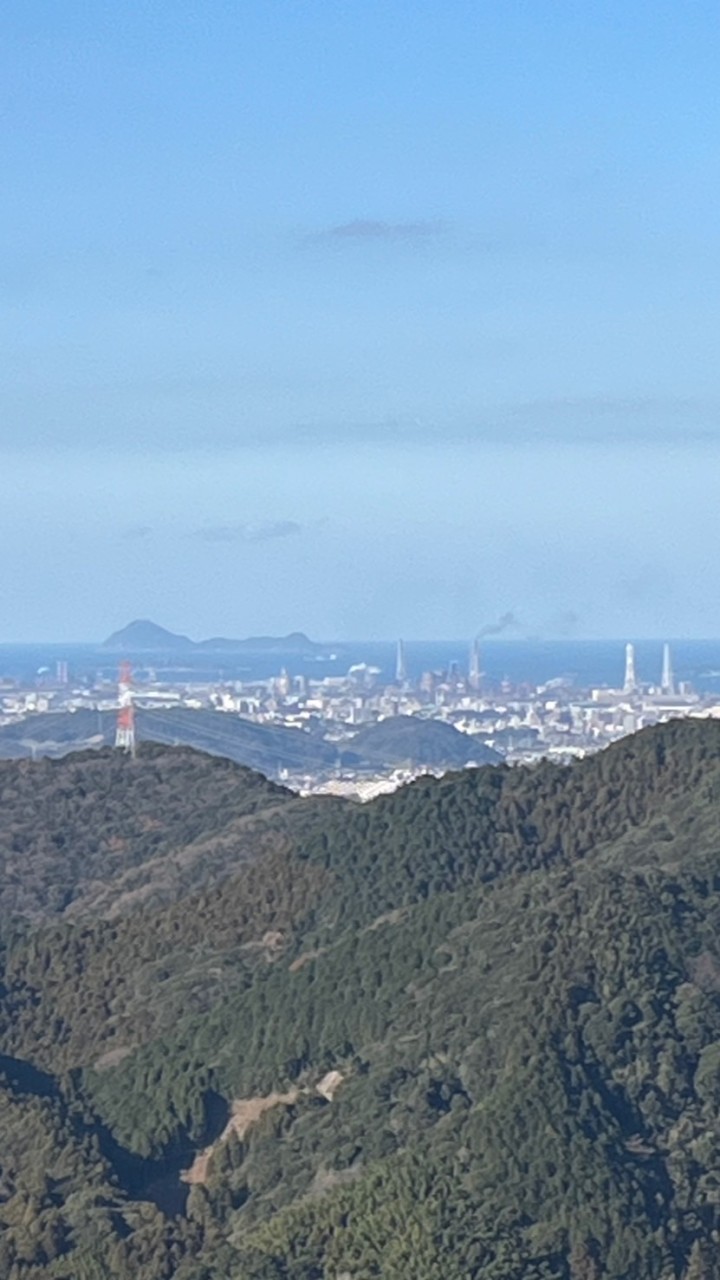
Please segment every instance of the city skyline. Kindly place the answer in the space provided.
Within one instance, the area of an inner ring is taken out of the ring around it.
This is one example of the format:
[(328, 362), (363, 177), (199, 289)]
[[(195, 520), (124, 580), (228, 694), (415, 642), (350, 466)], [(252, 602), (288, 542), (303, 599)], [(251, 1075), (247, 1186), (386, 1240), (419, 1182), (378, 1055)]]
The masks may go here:
[[(170, 653), (137, 652), (131, 660), (126, 640), (142, 638), (135, 624), (101, 652), (93, 649), (23, 673), (0, 667), (0, 753), (60, 756), (69, 750), (110, 745), (135, 757), (142, 741), (180, 742), (251, 765), (301, 792), (326, 791), (367, 799), (410, 782), (422, 773), (500, 763), (531, 763), (547, 757), (567, 764), (639, 729), (675, 718), (720, 717), (716, 671), (699, 672), (701, 688), (687, 678), (688, 650), (681, 654), (682, 678), (675, 680), (673, 647), (665, 641), (654, 664), (637, 662), (634, 643), (625, 643), (624, 678), (608, 681), (587, 672), (538, 679), (526, 654), (524, 670), (489, 674), (478, 636), (468, 647), (464, 660), (424, 649), (398, 640), (381, 659), (378, 651), (323, 653), (319, 646), (290, 649), (266, 648), (264, 672), (257, 669), (258, 652), (205, 647), (190, 651), (187, 638)], [(213, 658), (224, 670), (212, 670)]]

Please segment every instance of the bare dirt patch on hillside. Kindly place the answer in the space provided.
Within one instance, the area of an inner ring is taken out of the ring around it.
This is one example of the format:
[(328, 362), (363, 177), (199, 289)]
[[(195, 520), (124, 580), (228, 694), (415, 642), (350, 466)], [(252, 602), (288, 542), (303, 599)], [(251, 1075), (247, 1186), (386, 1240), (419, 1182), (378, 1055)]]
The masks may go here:
[(297, 1087), (284, 1093), (274, 1092), (267, 1095), (233, 1101), (230, 1119), (216, 1142), (206, 1148), (196, 1156), (191, 1166), (181, 1176), (184, 1182), (191, 1185), (206, 1183), (210, 1159), (219, 1146), (223, 1144), (233, 1132), (242, 1140), (252, 1124), (257, 1122), (265, 1112), (279, 1105), (290, 1106), (297, 1100), (301, 1092)]
[[(311, 1092), (310, 1088), (295, 1087), (283, 1093), (274, 1091), (267, 1095), (232, 1101), (231, 1115), (224, 1129), (216, 1141), (197, 1154), (190, 1167), (181, 1174), (181, 1180), (190, 1185), (205, 1184), (208, 1178), (210, 1159), (219, 1148), (234, 1132), (241, 1141), (252, 1125), (258, 1121), (266, 1111), (278, 1106), (291, 1106), (302, 1096)], [(334, 1070), (327, 1073), (314, 1087), (316, 1092), (328, 1102), (332, 1101), (337, 1090), (345, 1078), (339, 1071)]]

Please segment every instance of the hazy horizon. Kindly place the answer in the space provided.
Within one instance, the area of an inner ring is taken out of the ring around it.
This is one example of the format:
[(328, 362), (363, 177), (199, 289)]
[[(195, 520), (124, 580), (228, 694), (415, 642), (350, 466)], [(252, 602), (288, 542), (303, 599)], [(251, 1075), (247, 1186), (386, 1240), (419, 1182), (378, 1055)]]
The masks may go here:
[[(384, 634), (326, 635), (309, 631), (303, 627), (290, 626), (277, 633), (256, 631), (252, 632), (223, 633), (205, 629), (195, 630), (164, 628), (174, 634), (185, 635), (193, 643), (216, 639), (228, 639), (243, 642), (249, 639), (282, 639), (294, 633), (303, 633), (313, 643), (329, 646), (336, 644), (346, 647), (367, 645), (374, 646), (395, 646), (399, 640), (410, 645), (467, 646), (472, 643), (473, 635), (453, 634), (418, 634), (405, 631), (396, 635)], [(481, 647), (503, 645), (594, 645), (623, 647), (628, 643), (661, 645), (667, 642), (671, 645), (720, 644), (720, 635), (640, 634), (640, 633), (608, 635), (554, 634), (525, 633), (520, 630), (512, 634), (494, 634), (480, 637)], [(118, 627), (106, 630), (103, 634), (61, 637), (37, 636), (16, 640), (0, 639), (0, 649), (48, 647), (101, 648)], [(130, 621), (156, 621), (153, 619), (134, 619)]]

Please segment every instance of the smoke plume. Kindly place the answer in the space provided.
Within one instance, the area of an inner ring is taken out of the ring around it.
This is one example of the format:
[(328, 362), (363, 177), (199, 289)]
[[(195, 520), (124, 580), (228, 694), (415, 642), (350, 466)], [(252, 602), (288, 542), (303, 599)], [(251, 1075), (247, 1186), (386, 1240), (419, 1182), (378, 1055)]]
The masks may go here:
[(487, 624), (480, 629), (477, 634), (478, 639), (501, 634), (508, 630), (513, 630), (517, 629), (522, 625), (514, 613), (508, 611), (501, 616), (496, 622)]

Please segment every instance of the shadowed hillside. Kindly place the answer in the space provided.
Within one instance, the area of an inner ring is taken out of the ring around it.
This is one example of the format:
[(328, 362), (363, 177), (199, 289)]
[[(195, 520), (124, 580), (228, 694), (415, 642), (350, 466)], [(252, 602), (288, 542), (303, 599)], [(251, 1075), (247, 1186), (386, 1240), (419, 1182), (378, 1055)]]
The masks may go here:
[(460, 768), (471, 762), (476, 764), (497, 763), (502, 759), (496, 752), (446, 723), (434, 720), (426, 720), (413, 716), (395, 716), (362, 728), (346, 743), (347, 749), (362, 759), (378, 766), (399, 766), (404, 765), (428, 767)]
[[(34, 867), (31, 919), (11, 920), (19, 889), (6, 900), (3, 930), (0, 1049), (8, 1068), (0, 1105), (0, 1159), (0, 1256), (8, 1276), (179, 1276), (181, 1280), (332, 1280), (378, 1276), (401, 1280), (600, 1280), (717, 1280), (720, 1217), (720, 725), (677, 721), (637, 735), (573, 766), (493, 767), (425, 780), (362, 807), (340, 801), (302, 801), (235, 766), (190, 752), (147, 747), (136, 762), (105, 751), (49, 762), (2, 765), (2, 812), (26, 844), (4, 877), (15, 885)], [(147, 901), (117, 895), (130, 867), (150, 879), (173, 858), (193, 874)], [(61, 907), (43, 859), (62, 864), (65, 834), (71, 908)], [(102, 884), (92, 896), (79, 875), (93, 865)], [(156, 846), (147, 843), (149, 814), (158, 822)]]
[[(325, 741), (320, 734), (276, 725), (261, 725), (235, 715), (208, 710), (181, 707), (159, 710), (140, 708), (136, 710), (136, 730), (139, 741), (193, 748), (230, 759), (275, 777), (284, 769), (294, 774), (329, 772), (346, 760), (356, 767), (383, 769), (407, 765), (432, 768), (460, 768), (469, 763), (492, 763), (501, 760), (497, 753), (445, 723), (412, 717), (394, 717), (366, 727), (340, 744)], [(0, 727), (0, 758), (57, 758), (75, 750), (114, 745), (117, 714), (80, 709), (73, 712), (44, 713)]]
[(104, 914), (116, 910), (126, 896), (133, 906), (148, 900), (171, 899), (236, 869), (244, 861), (283, 843), (269, 833), (285, 826), (279, 812), (298, 803), (294, 794), (227, 760), (206, 756), (184, 748), (171, 748), (143, 744), (136, 760), (108, 748), (52, 760), (0, 762), (0, 867), (0, 909), (4, 915), (42, 916), (90, 911)]
[[(171, 746), (186, 746), (229, 759), (274, 776), (284, 769), (294, 772), (315, 772), (333, 768), (338, 759), (335, 747), (306, 732), (274, 726), (256, 724), (240, 717), (209, 710), (174, 708), (161, 710), (139, 709), (136, 714), (136, 732), (139, 741), (161, 743)], [(100, 712), (80, 709), (76, 711), (38, 714), (21, 721), (0, 726), (0, 758), (60, 757), (72, 751), (114, 745), (116, 729), (116, 712)]]

